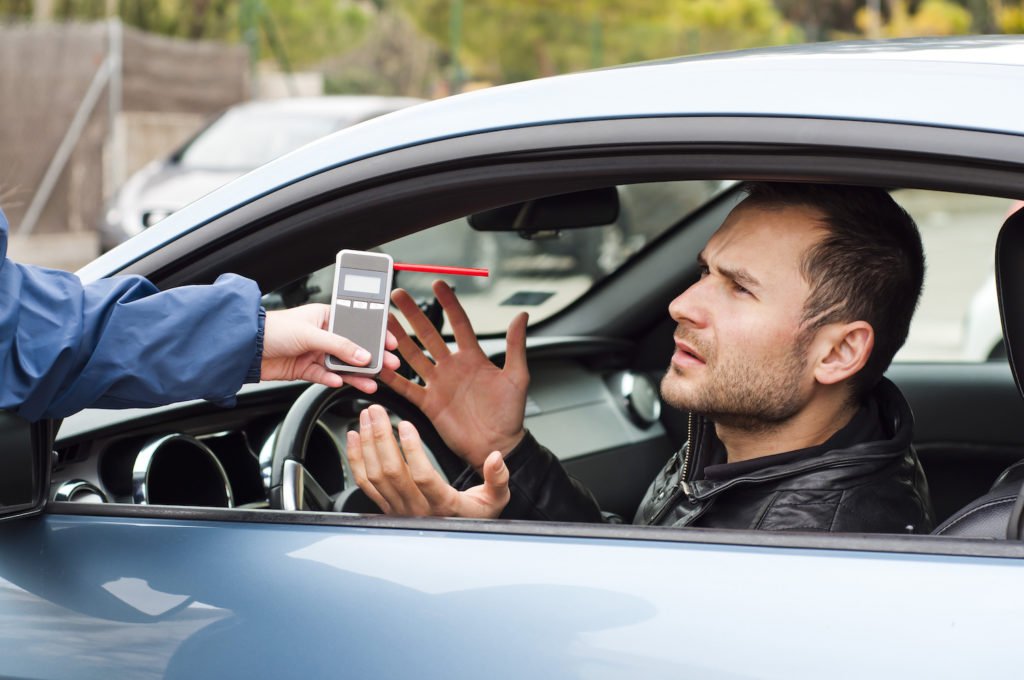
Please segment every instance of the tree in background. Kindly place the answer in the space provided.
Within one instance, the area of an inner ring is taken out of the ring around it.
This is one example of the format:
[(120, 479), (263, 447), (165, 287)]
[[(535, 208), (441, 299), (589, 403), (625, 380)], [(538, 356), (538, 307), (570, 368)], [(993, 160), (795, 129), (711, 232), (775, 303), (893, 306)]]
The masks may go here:
[(782, 15), (802, 29), (808, 41), (830, 40), (837, 33), (851, 34), (857, 30), (855, 19), (856, 12), (865, 5), (865, 0), (820, 0), (816, 1), (800, 0), (775, 0), (775, 3)]
[(600, 66), (703, 52), (819, 40), (860, 37), (877, 32), (884, 37), (957, 34), (978, 31), (1024, 32), (1024, 0), (836, 0), (0, 0), (0, 19), (97, 20), (116, 13), (125, 23), (147, 31), (183, 38), (248, 43), (255, 59), (275, 58), (285, 69), (317, 68), (324, 71), (329, 91), (428, 94), (461, 89), (466, 80), (499, 84)]
[(962, 4), (947, 0), (922, 0), (913, 12), (907, 0), (888, 0), (887, 4), (889, 11), (887, 20), (877, 15), (873, 17), (870, 9), (862, 8), (858, 11), (855, 19), (857, 26), (863, 33), (867, 33), (873, 22), (879, 27), (880, 37), (909, 37), (968, 34), (972, 29), (972, 15)]
[[(887, 37), (901, 37), (960, 34), (969, 32), (984, 33), (996, 31), (1010, 32), (1005, 26), (1014, 24), (1014, 16), (1020, 16), (1021, 12), (1004, 12), (1006, 0), (877, 0), (873, 3), (868, 0), (774, 0), (784, 17), (802, 27), (808, 40), (830, 40), (870, 36), (872, 25), (880, 27), (880, 35)], [(879, 11), (873, 14), (870, 10), (872, 3)]]
[(570, 3), (554, 0), (395, 0), (426, 32), (445, 48), (448, 68), (465, 70), (472, 79), (497, 83), (510, 82), (597, 66), (673, 56), (705, 51), (797, 42), (803, 39), (800, 30), (782, 17), (771, 0), (690, 0), (686, 2), (659, 0), (581, 0)]
[[(94, 21), (117, 15), (125, 24), (150, 32), (192, 40), (212, 40), (237, 43), (247, 39), (250, 31), (258, 55), (284, 55), (289, 64), (297, 68), (304, 67), (351, 48), (365, 35), (374, 15), (373, 7), (356, 0), (47, 0), (44, 19), (59, 21)], [(0, 0), (0, 17), (9, 20), (41, 19), (36, 11), (40, 0)]]
[(996, 2), (995, 15), (995, 22), (1000, 31), (1004, 33), (1020, 34), (1024, 33), (1024, 0), (1018, 0), (1018, 2), (1006, 1), (1002, 2)]
[(352, 93), (430, 97), (435, 95), (443, 78), (439, 55), (441, 51), (436, 41), (425, 33), (404, 13), (385, 8), (376, 14), (362, 41), (335, 56), (328, 57), (317, 64), (315, 68), (324, 74), (325, 92), (331, 94)]
[[(258, 24), (248, 26), (248, 30), (255, 30), (259, 38), (258, 49), (260, 55), (274, 54), (281, 61), (281, 54), (286, 55), (287, 65), (297, 68), (313, 66), (325, 58), (351, 49), (363, 39), (373, 23), (375, 11), (363, 3), (352, 0), (303, 0), (297, 3), (290, 0), (218, 0), (242, 7), (241, 21), (236, 21), (234, 25), (246, 31), (245, 10), (247, 5), (255, 12)], [(198, 3), (204, 0), (191, 0)]]

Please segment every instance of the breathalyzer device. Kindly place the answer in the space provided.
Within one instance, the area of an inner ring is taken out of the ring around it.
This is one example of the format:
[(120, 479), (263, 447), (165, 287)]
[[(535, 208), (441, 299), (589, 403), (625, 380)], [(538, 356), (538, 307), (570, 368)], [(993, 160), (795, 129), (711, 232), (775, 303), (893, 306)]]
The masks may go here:
[(376, 375), (381, 371), (387, 329), (388, 313), (394, 270), (462, 276), (489, 276), (487, 269), (434, 265), (397, 263), (387, 254), (344, 249), (337, 254), (329, 327), (330, 331), (351, 340), (371, 353), (371, 361), (366, 366), (354, 366), (330, 355), (326, 355), (325, 364), (329, 370), (358, 375)]
[(371, 361), (362, 367), (348, 364), (330, 355), (326, 355), (325, 364), (328, 369), (344, 373), (362, 375), (376, 375), (381, 371), (388, 318), (388, 313), (393, 276), (394, 264), (392, 257), (386, 254), (343, 249), (337, 255), (329, 327), (330, 332), (346, 337), (371, 353)]

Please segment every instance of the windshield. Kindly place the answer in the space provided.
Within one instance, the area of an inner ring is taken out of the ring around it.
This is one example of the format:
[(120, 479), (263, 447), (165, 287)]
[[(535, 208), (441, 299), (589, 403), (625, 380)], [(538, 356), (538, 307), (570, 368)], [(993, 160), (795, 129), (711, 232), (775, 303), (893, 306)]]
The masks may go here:
[(275, 112), (255, 112), (251, 110), (242, 109), (226, 113), (192, 141), (180, 156), (180, 165), (184, 167), (210, 169), (252, 169), (343, 127), (344, 121), (336, 117), (318, 116), (306, 114)]
[[(489, 277), (442, 276), (403, 271), (395, 272), (394, 286), (404, 288), (420, 301), (432, 298), (431, 283), (440, 277), (454, 286), (479, 335), (502, 334), (515, 314), (528, 310), (531, 325), (550, 317), (580, 298), (595, 282), (615, 272), (646, 245), (733, 183), (717, 181), (678, 181), (616, 186), (619, 207), (617, 220), (609, 224), (561, 231), (553, 230), (542, 237), (527, 239), (514, 232), (483, 232), (472, 229), (466, 216), (384, 244), (375, 250), (390, 254), (396, 262), (483, 268), (491, 272)], [(332, 265), (265, 297), (267, 309), (296, 306), (308, 302), (329, 302), (335, 273)]]

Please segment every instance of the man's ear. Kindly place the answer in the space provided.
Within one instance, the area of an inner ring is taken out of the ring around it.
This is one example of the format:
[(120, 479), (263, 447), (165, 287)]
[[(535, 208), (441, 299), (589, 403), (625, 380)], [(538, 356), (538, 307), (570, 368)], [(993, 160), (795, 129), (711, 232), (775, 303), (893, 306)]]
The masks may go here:
[(819, 330), (812, 345), (815, 350), (816, 361), (814, 367), (814, 376), (818, 383), (827, 385), (836, 384), (848, 379), (860, 371), (868, 361), (874, 346), (874, 332), (872, 326), (863, 320), (854, 322), (829, 324)]

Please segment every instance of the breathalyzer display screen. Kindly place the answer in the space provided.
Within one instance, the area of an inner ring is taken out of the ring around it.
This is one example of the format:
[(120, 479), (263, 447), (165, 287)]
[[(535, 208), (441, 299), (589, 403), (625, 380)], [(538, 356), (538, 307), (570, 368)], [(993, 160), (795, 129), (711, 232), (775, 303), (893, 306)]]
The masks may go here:
[(373, 276), (365, 276), (350, 274), (345, 274), (343, 288), (346, 291), (373, 294), (379, 294), (382, 281), (381, 278)]

